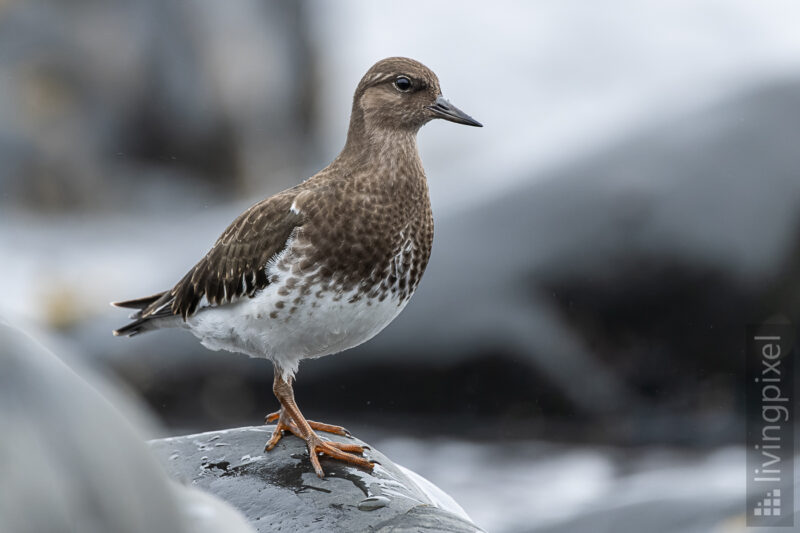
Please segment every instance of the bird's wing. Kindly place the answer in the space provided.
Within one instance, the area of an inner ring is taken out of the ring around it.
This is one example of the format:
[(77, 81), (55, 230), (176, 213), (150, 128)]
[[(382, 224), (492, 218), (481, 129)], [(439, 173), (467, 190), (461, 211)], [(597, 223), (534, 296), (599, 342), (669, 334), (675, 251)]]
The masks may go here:
[(293, 188), (256, 204), (240, 215), (222, 234), (206, 256), (197, 263), (173, 288), (142, 309), (132, 318), (147, 319), (178, 315), (185, 319), (196, 311), (204, 297), (209, 305), (222, 305), (245, 295), (251, 296), (269, 284), (266, 267), (270, 259), (283, 250), (295, 230), (302, 225), (304, 217), (296, 210), (292, 209), (293, 201), (298, 194)]

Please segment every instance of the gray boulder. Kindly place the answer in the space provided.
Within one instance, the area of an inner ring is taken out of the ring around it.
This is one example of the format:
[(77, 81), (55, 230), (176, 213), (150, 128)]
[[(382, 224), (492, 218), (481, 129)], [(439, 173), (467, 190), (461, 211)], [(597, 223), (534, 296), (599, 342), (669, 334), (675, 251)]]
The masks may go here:
[[(95, 380), (93, 386), (31, 338), (0, 321), (0, 425), (3, 429), (0, 449), (0, 531), (12, 533), (41, 533), (62, 531), (140, 533), (155, 531), (185, 531), (176, 498), (166, 477), (152, 458), (131, 423), (125, 420), (118, 409), (136, 419), (135, 408)], [(114, 406), (105, 398), (111, 398)]]
[[(397, 532), (401, 531), (470, 533), (481, 531), (452, 499), (422, 477), (396, 464), (374, 449), (365, 451), (366, 457), (379, 463), (371, 473), (330, 460), (321, 460), (327, 476), (320, 480), (312, 470), (304, 443), (294, 436), (285, 436), (269, 454), (262, 452), (274, 426), (248, 427), (154, 440), (150, 446), (172, 477), (214, 494), (241, 510), (259, 532), (283, 530), (292, 531), (344, 531)], [(326, 438), (369, 446), (358, 439), (324, 434)]]
[(238, 511), (212, 495), (170, 481), (147, 448), (140, 432), (153, 426), (142, 409), (108, 382), (73, 361), (68, 365), (33, 338), (0, 320), (0, 425), (3, 429), (0, 450), (0, 533), (109, 533), (147, 533), (158, 531), (204, 533), (252, 533), (252, 529)]

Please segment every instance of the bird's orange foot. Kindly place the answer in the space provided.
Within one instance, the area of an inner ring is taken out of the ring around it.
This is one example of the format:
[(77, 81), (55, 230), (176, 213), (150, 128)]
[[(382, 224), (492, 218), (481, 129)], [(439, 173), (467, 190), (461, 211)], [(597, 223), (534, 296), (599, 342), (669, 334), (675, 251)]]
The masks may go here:
[[(342, 443), (323, 440), (314, 431), (306, 438), (296, 424), (282, 411), (269, 414), (265, 419), (265, 423), (276, 422), (276, 427), (270, 439), (265, 446), (265, 451), (271, 451), (281, 439), (285, 430), (306, 441), (309, 452), (309, 457), (315, 472), (322, 479), (324, 475), (319, 459), (319, 453), (335, 459), (343, 461), (356, 466), (370, 470), (374, 467), (374, 463), (356, 454), (363, 454), (365, 447), (350, 443)], [(344, 436), (350, 436), (349, 432), (342, 427), (311, 421), (307, 421), (311, 428)]]

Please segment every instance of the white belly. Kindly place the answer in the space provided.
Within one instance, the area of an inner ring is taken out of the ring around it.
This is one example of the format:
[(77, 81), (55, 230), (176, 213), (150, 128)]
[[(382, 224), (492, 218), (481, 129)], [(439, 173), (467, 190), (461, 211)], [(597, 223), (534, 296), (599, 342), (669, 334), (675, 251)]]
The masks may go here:
[(243, 353), (253, 357), (268, 357), (281, 369), (285, 378), (293, 377), (301, 359), (319, 357), (352, 348), (372, 338), (386, 326), (402, 311), (408, 300), (393, 298), (390, 292), (382, 302), (377, 298), (368, 299), (365, 295), (351, 304), (350, 299), (356, 295), (356, 290), (345, 293), (337, 293), (331, 290), (318, 294), (314, 292), (300, 297), (301, 289), (296, 289), (287, 295), (279, 295), (280, 283), (268, 286), (252, 298), (245, 298), (231, 304), (203, 309), (188, 320), (187, 326), (203, 345), (212, 350), (225, 350)]

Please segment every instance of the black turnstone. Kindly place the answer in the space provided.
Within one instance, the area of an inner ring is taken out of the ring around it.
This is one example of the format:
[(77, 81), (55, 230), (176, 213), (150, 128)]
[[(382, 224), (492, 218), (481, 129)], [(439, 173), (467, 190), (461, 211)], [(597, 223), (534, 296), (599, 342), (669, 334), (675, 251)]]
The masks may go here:
[(209, 251), (172, 289), (144, 298), (114, 303), (120, 307), (136, 309), (131, 322), (113, 333), (130, 336), (159, 328), (182, 327), (190, 330), (208, 349), (233, 351), (271, 360), (274, 365), (274, 393), (282, 407), (266, 419), (278, 424), (265, 449), (271, 450), (287, 430), (306, 441), (315, 473), (323, 478), (318, 453), (369, 469), (373, 464), (361, 456), (362, 447), (322, 440), (314, 430), (346, 435), (344, 428), (306, 420), (295, 403), (292, 382), (301, 360), (341, 352), (367, 341), (389, 324), (404, 308), (417, 287), (428, 262), (433, 238), (433, 222), (426, 179), (415, 140), (419, 128), (436, 117), (473, 127), (482, 125), (444, 99), (435, 73), (415, 60), (397, 57), (379, 60), (365, 75), (356, 88), (346, 145), (338, 157), (326, 168), (300, 184), (255, 204), (232, 222)]

